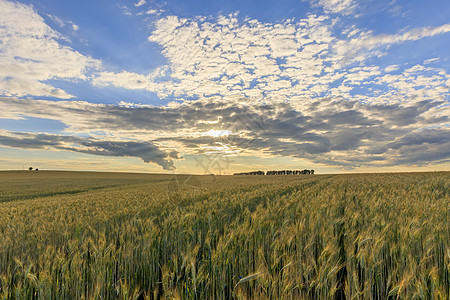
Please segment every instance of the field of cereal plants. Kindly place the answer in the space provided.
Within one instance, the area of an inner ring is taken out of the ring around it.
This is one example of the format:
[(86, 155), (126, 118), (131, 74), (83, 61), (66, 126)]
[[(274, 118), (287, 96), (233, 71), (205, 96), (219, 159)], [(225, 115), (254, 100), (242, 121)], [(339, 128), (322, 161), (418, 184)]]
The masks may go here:
[(450, 201), (449, 194), (450, 172), (381, 174), (272, 176), (181, 176), (137, 174), (72, 172), (0, 172), (0, 299), (418, 299), (450, 299)]

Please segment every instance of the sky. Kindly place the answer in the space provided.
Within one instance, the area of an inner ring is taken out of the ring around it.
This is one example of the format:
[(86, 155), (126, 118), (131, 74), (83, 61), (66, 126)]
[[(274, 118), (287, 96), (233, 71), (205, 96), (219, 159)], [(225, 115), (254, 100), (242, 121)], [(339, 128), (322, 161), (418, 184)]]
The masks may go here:
[(446, 0), (290, 0), (268, 1), (245, 0), (187, 1), (178, 0), (18, 1), (0, 0), (0, 170), (19, 170), (31, 167), (43, 169), (168, 173), (223, 174), (254, 170), (313, 169), (318, 173), (419, 171), (450, 170), (450, 2)]

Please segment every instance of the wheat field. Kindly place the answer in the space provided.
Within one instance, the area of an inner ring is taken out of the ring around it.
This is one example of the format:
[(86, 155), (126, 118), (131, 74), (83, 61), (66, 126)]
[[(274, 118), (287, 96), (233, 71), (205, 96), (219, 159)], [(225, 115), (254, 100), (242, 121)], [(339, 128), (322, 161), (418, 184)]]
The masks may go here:
[(332, 175), (264, 176), (196, 176), (73, 172), (0, 172), (0, 299), (450, 299), (450, 201), (449, 194), (450, 172)]

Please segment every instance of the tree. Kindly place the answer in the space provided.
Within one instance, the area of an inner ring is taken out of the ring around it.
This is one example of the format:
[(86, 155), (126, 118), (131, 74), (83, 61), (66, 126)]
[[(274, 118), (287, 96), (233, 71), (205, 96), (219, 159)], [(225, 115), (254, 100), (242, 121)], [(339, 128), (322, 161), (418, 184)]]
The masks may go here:
[(29, 171), (32, 171), (33, 169), (33, 167), (29, 167)]

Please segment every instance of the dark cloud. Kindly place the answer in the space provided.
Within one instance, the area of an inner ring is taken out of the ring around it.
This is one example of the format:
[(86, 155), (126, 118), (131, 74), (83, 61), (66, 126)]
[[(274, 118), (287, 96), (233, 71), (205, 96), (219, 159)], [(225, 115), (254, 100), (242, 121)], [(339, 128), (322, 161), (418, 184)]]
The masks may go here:
[(6, 146), (27, 149), (45, 149), (64, 150), (77, 152), (96, 155), (109, 156), (138, 157), (147, 163), (154, 163), (159, 165), (166, 170), (173, 170), (175, 167), (172, 158), (178, 158), (178, 154), (175, 150), (168, 154), (162, 151), (156, 146), (147, 142), (123, 141), (106, 141), (89, 138), (85, 138), (59, 135), (22, 133), (8, 132), (9, 135), (0, 135), (0, 144)]
[[(367, 165), (383, 165), (400, 164), (409, 165), (441, 162), (449, 158), (449, 128), (442, 125), (449, 121), (448, 116), (435, 114), (444, 102), (424, 101), (404, 104), (363, 104), (355, 101), (335, 100), (326, 98), (305, 104), (299, 108), (290, 103), (250, 104), (246, 102), (205, 99), (201, 101), (185, 102), (177, 106), (132, 108), (109, 105), (99, 105), (82, 102), (57, 102), (0, 98), (0, 105), (4, 104), (9, 115), (23, 115), (61, 120), (73, 130), (86, 133), (101, 130), (126, 139), (129, 132), (146, 135), (156, 143), (177, 142), (182, 144), (186, 153), (203, 153), (205, 146), (216, 147), (227, 146), (235, 150), (264, 152), (268, 154), (304, 158), (315, 162), (347, 167)], [(49, 148), (62, 149), (61, 143), (67, 144), (67, 138), (83, 147), (63, 147), (67, 150), (102, 155), (139, 157), (145, 161), (157, 163), (167, 169), (173, 169), (172, 159), (178, 159), (181, 149), (168, 148), (167, 154), (151, 143), (131, 142), (118, 142), (49, 135), (32, 137), (14, 135), (2, 136), (1, 144), (24, 148)], [(218, 137), (205, 135), (211, 129), (232, 132)]]
[(392, 164), (417, 164), (422, 165), (428, 162), (442, 162), (450, 160), (450, 131), (442, 129), (428, 129), (408, 134), (387, 145), (385, 151), (387, 153), (391, 152), (394, 158)]
[(142, 159), (145, 163), (155, 163), (167, 170), (174, 170), (175, 168), (174, 164), (171, 158), (176, 158), (172, 151), (169, 155), (162, 151), (156, 146), (147, 142), (128, 142), (106, 141), (87, 140), (82, 143), (83, 146), (89, 147), (89, 149), (78, 149), (74, 147), (66, 149), (69, 150), (76, 151), (89, 154), (109, 156), (137, 157)]
[(384, 124), (388, 125), (405, 126), (412, 125), (416, 124), (420, 122), (431, 123), (444, 123), (450, 121), (449, 116), (431, 117), (425, 118), (423, 114), (433, 108), (438, 107), (445, 103), (441, 101), (420, 101), (407, 106), (403, 106), (399, 104), (389, 105), (375, 105), (367, 106), (367, 110), (375, 116), (384, 120)]
[(58, 140), (50, 139), (41, 139), (42, 134), (32, 136), (32, 134), (27, 134), (19, 133), (20, 136), (27, 136), (25, 137), (15, 137), (0, 135), (0, 144), (7, 146), (20, 148), (27, 149), (43, 149), (53, 147), (58, 147), (62, 143)]
[(421, 145), (425, 144), (434, 145), (444, 145), (450, 143), (450, 131), (442, 129), (427, 129), (405, 135), (397, 141), (393, 142), (388, 145), (388, 148), (394, 149), (398, 149), (402, 147), (416, 145)]

